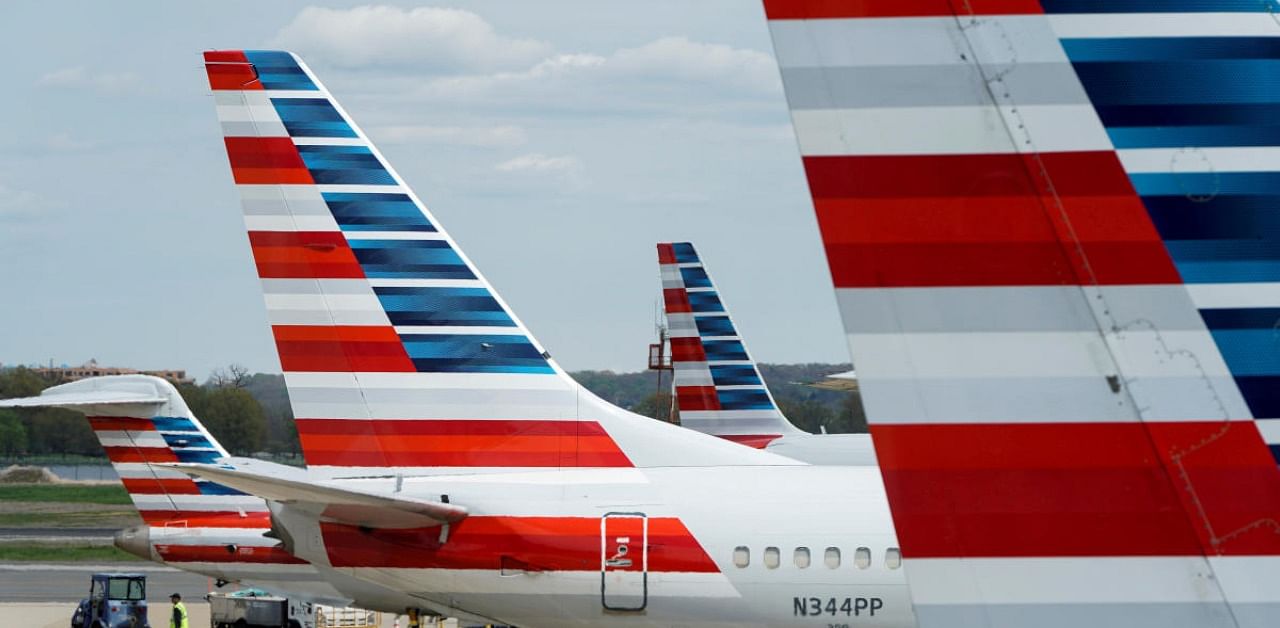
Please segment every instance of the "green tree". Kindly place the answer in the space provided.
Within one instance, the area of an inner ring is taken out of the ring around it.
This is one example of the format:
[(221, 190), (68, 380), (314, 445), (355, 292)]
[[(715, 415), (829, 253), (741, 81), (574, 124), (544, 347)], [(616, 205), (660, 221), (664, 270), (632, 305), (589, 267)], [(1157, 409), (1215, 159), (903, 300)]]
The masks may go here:
[(27, 436), (26, 429), (17, 413), (7, 410), (0, 410), (0, 454), (11, 456), (27, 452)]
[(23, 420), (27, 427), (28, 441), (28, 448), (31, 453), (72, 454), (91, 456), (102, 456), (103, 451), (99, 442), (88, 422), (81, 413), (55, 408), (41, 408), (29, 412)]
[(679, 423), (678, 409), (673, 407), (670, 393), (664, 392), (656, 392), (650, 394), (632, 407), (631, 411), (641, 415), (665, 421), (670, 413), (672, 422)]
[(203, 408), (197, 416), (228, 451), (240, 455), (245, 455), (262, 450), (266, 433), (266, 421), (261, 407), (249, 392), (242, 388), (232, 387), (224, 387), (205, 391), (201, 401)]
[(54, 384), (43, 376), (25, 367), (0, 370), (0, 398), (11, 398), (36, 396), (44, 389)]
[(824, 427), (831, 423), (834, 415), (833, 411), (826, 405), (814, 399), (788, 400), (778, 400), (779, 408), (785, 417), (793, 424), (800, 429), (812, 433), (820, 433)]

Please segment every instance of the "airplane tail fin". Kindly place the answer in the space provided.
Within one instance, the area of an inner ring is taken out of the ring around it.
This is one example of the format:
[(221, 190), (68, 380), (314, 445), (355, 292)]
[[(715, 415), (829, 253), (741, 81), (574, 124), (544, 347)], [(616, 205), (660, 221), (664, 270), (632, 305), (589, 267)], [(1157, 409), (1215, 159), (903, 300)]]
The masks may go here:
[(661, 243), (657, 245), (665, 313), (670, 341), (674, 388), (682, 426), (761, 449), (781, 435), (803, 433), (783, 416), (749, 354), (703, 263), (692, 244), (686, 243)]
[(210, 463), (229, 457), (227, 453), (191, 412), (179, 393), (171, 383), (161, 378), (143, 375), (121, 375), (89, 378), (49, 388), (36, 397), (0, 400), (0, 406), (17, 408), (54, 407), (77, 411), (85, 414), (107, 456), (144, 521), (151, 525), (176, 525), (188, 527), (267, 527), (267, 509), (262, 500), (213, 482), (192, 479), (181, 472), (157, 465), (179, 463)]
[(661, 464), (772, 463), (779, 459), (748, 456), (686, 432), (672, 436), (665, 425), (617, 409), (582, 389), (564, 373), (337, 102), (297, 56), (284, 51), (206, 51), (205, 63), (261, 284), (307, 464), (351, 473), (434, 472), (522, 468), (640, 466)]
[(1274, 226), (1280, 142), (1268, 112), (1280, 101), (1256, 89), (1259, 73), (1277, 63), (1276, 3), (1022, 1), (936, 2), (765, 0), (764, 4), (807, 177), (921, 626), (1127, 625), (1245, 626), (1280, 603), (1280, 589), (1257, 590), (1253, 574), (1276, 569), (1280, 550), (1280, 472), (1272, 453), (1280, 453), (1280, 372), (1274, 324), (1280, 309), (1280, 247)]

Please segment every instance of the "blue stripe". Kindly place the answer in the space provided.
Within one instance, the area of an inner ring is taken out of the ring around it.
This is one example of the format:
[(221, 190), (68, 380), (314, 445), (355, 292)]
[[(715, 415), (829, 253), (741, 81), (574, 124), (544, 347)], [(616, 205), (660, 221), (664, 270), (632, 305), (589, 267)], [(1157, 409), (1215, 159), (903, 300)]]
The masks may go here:
[(1126, 105), (1097, 107), (1097, 112), (1106, 127), (1138, 127), (1183, 126), (1214, 128), (1248, 125), (1261, 127), (1280, 124), (1280, 104), (1274, 103), (1256, 104), (1189, 104), (1167, 105)]
[(1115, 61), (1168, 61), (1176, 59), (1240, 59), (1280, 57), (1280, 37), (1207, 37), (1082, 38), (1061, 39), (1061, 43), (1068, 57), (1073, 63)]
[(1208, 201), (1199, 201), (1183, 196), (1146, 197), (1144, 201), (1151, 218), (1162, 238), (1166, 240), (1227, 239), (1257, 239), (1280, 240), (1280, 197), (1269, 195), (1240, 195), (1236, 196), (1218, 196)]
[(408, 195), (395, 193), (324, 193), (323, 197), (332, 214), (343, 231), (412, 231), (435, 232), (436, 228), (430, 223), (423, 212)]
[(677, 263), (696, 263), (700, 261), (692, 243), (673, 243), (673, 250)]
[(715, 386), (759, 385), (763, 385), (753, 365), (711, 365), (709, 369)]
[(727, 361), (731, 360), (740, 361), (749, 359), (745, 350), (741, 342), (737, 340), (704, 340), (702, 343), (706, 356), (709, 361)]
[(720, 406), (724, 410), (769, 410), (775, 408), (764, 389), (745, 389), (743, 390), (716, 390)]
[(1258, 195), (1273, 194), (1280, 190), (1280, 173), (1272, 172), (1209, 172), (1205, 173), (1131, 173), (1130, 178), (1140, 196), (1197, 196), (1209, 198), (1225, 195)]
[(447, 242), (440, 240), (349, 240), (349, 244), (368, 278), (422, 278), (445, 279), (475, 279), (473, 273)]
[[(1068, 13), (1141, 13), (1222, 12), (1245, 13), (1264, 13), (1277, 10), (1276, 0), (1041, 0), (1041, 5), (1045, 13), (1053, 14)], [(1264, 14), (1258, 17), (1269, 17)]]
[(1072, 63), (1094, 106), (1155, 104), (1228, 103), (1272, 103), (1280, 99), (1280, 59), (1201, 59), (1160, 62), (1124, 62)]
[(514, 322), (486, 288), (434, 287), (373, 287), (392, 325), (442, 325), (515, 327)]
[(1229, 369), (1233, 376), (1280, 376), (1280, 331), (1273, 329), (1234, 329), (1230, 330), (1214, 330), (1212, 335)]
[(227, 496), (239, 496), (247, 494), (227, 486), (207, 481), (197, 480), (196, 484), (202, 495)]
[(294, 137), (330, 137), (353, 138), (358, 137), (355, 132), (327, 99), (321, 98), (272, 98), (271, 101), (277, 113), (290, 135)]
[(362, 146), (298, 145), (297, 150), (317, 184), (351, 184), (394, 185), (395, 181), (368, 147)]
[(1280, 445), (1268, 445), (1269, 449), (1273, 457), (1280, 463)]
[(1179, 148), (1191, 146), (1269, 146), (1280, 144), (1280, 126), (1270, 125), (1244, 126), (1209, 125), (1205, 126), (1135, 127), (1107, 127), (1107, 132), (1114, 146), (1118, 149), (1145, 148)]
[(220, 455), (217, 451), (192, 450), (186, 449), (174, 449), (173, 452), (182, 463), (211, 463), (219, 459)]
[(197, 434), (184, 434), (162, 433), (162, 437), (171, 448), (181, 448), (185, 447), (198, 448), (213, 448), (214, 446), (208, 439), (201, 435)]
[(1251, 412), (1255, 418), (1273, 418), (1280, 417), (1280, 377), (1274, 376), (1236, 376), (1236, 382)]
[(1208, 327), (1212, 330), (1244, 329), (1275, 330), (1280, 326), (1280, 307), (1270, 307), (1266, 308), (1213, 308), (1200, 310), (1201, 315)]
[(738, 335), (731, 320), (728, 316), (700, 316), (694, 318), (700, 337), (727, 336), (736, 336)]
[(152, 421), (158, 431), (164, 432), (169, 431), (185, 431), (192, 432), (199, 430), (191, 419), (184, 417), (175, 417), (157, 416), (152, 418)]
[(688, 292), (688, 296), (692, 312), (697, 313), (720, 312), (725, 312), (724, 308), (715, 292)]
[(1243, 283), (1280, 281), (1280, 261), (1213, 261), (1179, 262), (1175, 259), (1175, 264), (1184, 282), (1189, 284), (1202, 283)]
[(288, 52), (275, 51), (245, 50), (245, 55), (248, 62), (254, 65), (259, 80), (265, 89), (272, 90), (319, 90)]
[(686, 288), (707, 288), (712, 287), (711, 281), (704, 268), (700, 267), (688, 267), (679, 269), (684, 284)]
[(554, 371), (534, 345), (524, 335), (408, 334), (402, 334), (401, 339), (408, 354), (419, 372), (522, 373), (553, 373)]

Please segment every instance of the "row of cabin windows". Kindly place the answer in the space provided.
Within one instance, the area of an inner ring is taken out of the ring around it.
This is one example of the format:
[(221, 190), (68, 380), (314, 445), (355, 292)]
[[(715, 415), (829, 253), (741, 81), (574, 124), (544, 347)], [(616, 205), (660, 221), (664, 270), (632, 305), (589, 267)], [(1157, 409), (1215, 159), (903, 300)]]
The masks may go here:
[[(859, 547), (854, 550), (853, 564), (860, 569), (868, 569), (872, 563), (872, 551), (866, 547)], [(769, 569), (777, 569), (781, 563), (781, 553), (779, 548), (770, 546), (764, 549), (763, 560), (764, 566)], [(811, 553), (808, 547), (796, 547), (793, 553), (793, 561), (796, 568), (805, 569), (811, 565)], [(830, 569), (835, 569), (841, 566), (841, 550), (836, 547), (827, 547), (823, 554), (823, 564)], [(901, 566), (902, 560), (899, 548), (894, 547), (886, 549), (884, 557), (884, 566), (893, 571)], [(750, 548), (742, 545), (734, 549), (733, 558), (734, 565), (739, 568), (746, 568), (750, 563)]]

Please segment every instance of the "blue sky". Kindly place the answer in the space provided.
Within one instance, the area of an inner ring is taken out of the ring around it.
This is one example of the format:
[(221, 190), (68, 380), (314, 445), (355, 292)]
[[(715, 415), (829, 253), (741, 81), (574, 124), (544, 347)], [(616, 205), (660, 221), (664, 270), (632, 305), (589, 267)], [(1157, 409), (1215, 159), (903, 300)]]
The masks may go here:
[(754, 0), (653, 1), (644, 3), (568, 1), (357, 4), (223, 1), (217, 3), (16, 1), (0, 7), (0, 49), (6, 96), (0, 106), (0, 361), (78, 363), (93, 357), (105, 364), (188, 369), (200, 376), (234, 361), (256, 371), (279, 372), (199, 53), (212, 48), (289, 48), (302, 55), (549, 351), (566, 369), (642, 370), (660, 293), (654, 243), (683, 239), (696, 243), (756, 359), (773, 362), (848, 361), (845, 344), (760, 4)]

